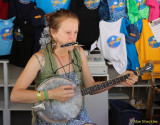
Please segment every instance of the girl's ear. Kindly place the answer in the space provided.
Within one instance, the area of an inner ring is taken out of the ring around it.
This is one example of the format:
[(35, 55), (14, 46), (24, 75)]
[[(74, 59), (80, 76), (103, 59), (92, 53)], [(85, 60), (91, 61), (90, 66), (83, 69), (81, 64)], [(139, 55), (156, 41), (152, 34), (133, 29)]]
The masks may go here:
[(52, 29), (50, 29), (51, 36), (54, 37), (55, 33), (56, 32)]

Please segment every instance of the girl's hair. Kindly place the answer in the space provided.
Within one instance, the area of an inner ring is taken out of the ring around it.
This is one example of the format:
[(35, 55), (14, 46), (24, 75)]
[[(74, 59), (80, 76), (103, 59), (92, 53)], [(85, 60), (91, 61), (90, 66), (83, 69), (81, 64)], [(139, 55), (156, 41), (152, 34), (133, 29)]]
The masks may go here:
[(66, 19), (70, 18), (77, 19), (79, 25), (79, 19), (77, 15), (73, 12), (69, 10), (61, 9), (56, 12), (50, 13), (46, 15), (46, 20), (48, 23), (49, 29), (52, 29), (57, 32), (60, 26), (61, 22), (62, 22)]

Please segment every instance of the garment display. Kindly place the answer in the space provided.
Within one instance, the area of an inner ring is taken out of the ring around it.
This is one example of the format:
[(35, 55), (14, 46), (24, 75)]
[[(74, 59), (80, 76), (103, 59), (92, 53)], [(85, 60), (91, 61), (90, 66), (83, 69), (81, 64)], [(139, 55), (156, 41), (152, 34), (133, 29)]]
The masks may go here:
[[(121, 28), (120, 32), (123, 33), (124, 33), (126, 40), (127, 56), (127, 69), (130, 70), (134, 70), (135, 72), (136, 68), (139, 68), (140, 67), (139, 64), (138, 56), (137, 51), (135, 45), (135, 44), (138, 40), (140, 38), (140, 34), (142, 30), (142, 20), (140, 20), (134, 24), (131, 24), (127, 18), (123, 18), (121, 26)], [(128, 27), (132, 27), (133, 29), (132, 28), (129, 32), (127, 29)], [(134, 32), (134, 28), (133, 27), (134, 27), (138, 28), (136, 30), (136, 32)]]
[(126, 0), (107, 0), (109, 8), (110, 16), (110, 20), (107, 20), (107, 22), (113, 22), (118, 20), (123, 17), (127, 17), (126, 18), (128, 17), (127, 12)]
[(25, 66), (32, 55), (33, 53), (34, 36), (34, 29), (31, 23), (23, 20), (17, 17), (16, 18), (14, 22), (13, 35), (13, 43), (12, 47), (9, 61), (11, 64), (15, 64), (17, 66), (21, 67), (25, 67)]
[(35, 53), (39, 51), (41, 46), (39, 42), (41, 35), (42, 31), (43, 32), (45, 25), (44, 17), (45, 18), (44, 16), (45, 14), (43, 10), (39, 8), (35, 7), (31, 13), (30, 18), (31, 16), (31, 22), (34, 28), (34, 39), (35, 41), (34, 42), (33, 53)]
[(0, 56), (7, 55), (9, 55), (11, 50), (13, 39), (13, 22), (15, 18), (14, 16), (13, 18), (6, 20), (4, 20), (0, 19), (0, 37), (1, 35), (0, 40)]
[(127, 8), (128, 12), (129, 20), (131, 23), (132, 24), (136, 23), (138, 20), (146, 18), (144, 19), (147, 19), (149, 18), (149, 8), (147, 5), (146, 7), (145, 0), (127, 0)]
[(152, 21), (160, 17), (160, 1), (158, 0), (146, 0), (146, 5), (150, 7), (149, 17), (149, 21)]
[[(82, 45), (85, 50), (89, 50), (91, 46), (94, 42), (98, 40), (98, 44), (98, 45), (106, 59), (111, 60), (117, 72), (120, 74), (124, 72), (127, 69), (135, 70), (139, 66), (139, 62), (135, 44), (140, 37), (142, 26), (142, 21), (141, 19), (149, 17), (149, 6), (150, 6), (150, 16), (149, 20), (153, 20), (158, 13), (160, 14), (160, 11), (156, 11), (159, 9), (158, 0), (152, 0), (154, 1), (149, 0), (145, 1), (146, 0), (45, 0), (47, 1), (41, 0), (14, 0), (9, 3), (13, 4), (16, 10), (12, 8), (13, 6), (8, 10), (13, 9), (19, 17), (25, 22), (27, 21), (33, 29), (33, 34), (31, 39), (32, 43), (29, 43), (29, 50), (32, 54), (37, 52), (41, 48), (41, 44), (38, 43), (41, 42), (45, 43), (43, 40), (43, 36), (40, 38), (44, 29), (44, 15), (48, 13), (55, 12), (61, 8), (65, 9), (69, 9), (77, 14), (79, 18), (80, 22), (79, 31), (77, 37), (77, 42)], [(16, 41), (22, 41), (26, 39), (23, 29), (18, 27), (14, 31), (18, 33), (15, 38)], [(25, 62), (19, 61), (21, 62), (20, 66), (23, 67), (27, 61), (26, 59)], [(120, 50), (117, 48), (124, 48), (126, 45), (126, 49), (119, 53)], [(119, 23), (123, 16), (124, 18), (122, 24)], [(107, 33), (106, 37), (99, 31)], [(100, 43), (99, 41), (103, 41), (103, 40), (108, 42)], [(10, 61), (13, 61), (12, 55)], [(28, 54), (27, 58), (31, 56)], [(36, 6), (37, 9), (35, 9), (35, 2)], [(121, 32), (120, 30), (120, 26), (121, 24)], [(14, 48), (12, 52), (13, 56)], [(103, 26), (107, 29), (102, 28)], [(122, 54), (123, 52), (123, 56), (121, 59)], [(153, 15), (151, 13), (155, 12)], [(25, 27), (27, 30), (29, 28)], [(30, 51), (32, 47), (32, 52)], [(125, 65), (127, 61), (127, 66)], [(15, 59), (13, 62), (16, 62)], [(129, 20), (127, 19), (129, 16)], [(126, 41), (127, 43), (123, 42)], [(119, 54), (117, 55), (115, 53)]]
[[(142, 19), (143, 23), (141, 35), (140, 39), (135, 43), (138, 54), (138, 57), (140, 65), (140, 67), (144, 67), (144, 63), (145, 65), (148, 61), (149, 60), (160, 60), (160, 56), (158, 55), (160, 52), (160, 43), (158, 43), (155, 39), (151, 30), (149, 26), (149, 23), (147, 19)], [(143, 81), (144, 80), (146, 80), (151, 79), (150, 75), (151, 74), (147, 73), (142, 76)], [(155, 72), (157, 71), (158, 72), (160, 68), (160, 65), (156, 65), (155, 64), (153, 72), (154, 71)], [(160, 77), (156, 76), (155, 78), (160, 78)]]
[(80, 22), (79, 30), (77, 38), (78, 43), (84, 45), (83, 48), (89, 50), (92, 43), (96, 41), (98, 39), (99, 33), (99, 19), (98, 10), (100, 2), (100, 0), (93, 0), (90, 4), (90, 0), (73, 0), (71, 1), (70, 10), (74, 12), (78, 15)]
[(54, 12), (56, 12), (56, 10), (58, 10), (62, 8), (65, 9), (69, 9), (70, 3), (71, 0), (33, 0), (31, 1), (36, 2), (38, 8), (41, 8), (45, 13), (46, 14)]
[(100, 21), (99, 25), (100, 29), (100, 35), (98, 41), (98, 47), (101, 51), (104, 58), (110, 61), (113, 65), (113, 66), (118, 73), (121, 74), (125, 72), (126, 71), (127, 63), (127, 56), (126, 47), (125, 38), (124, 34), (120, 33), (120, 29), (122, 21), (123, 18), (122, 18), (115, 22), (112, 22)]
[(35, 4), (32, 2), (27, 2), (25, 5), (24, 3), (19, 1), (20, 0), (14, 0), (10, 3), (9, 7), (10, 5), (9, 10), (9, 15), (7, 16), (11, 17), (14, 16), (18, 16), (22, 19), (28, 21), (30, 21), (30, 15), (34, 8)]
[(2, 1), (4, 0), (0, 0), (0, 19), (4, 19), (2, 20), (8, 19), (8, 9), (9, 3), (7, 2)]
[(100, 1), (99, 14), (100, 20), (105, 20), (103, 21), (110, 20), (109, 6), (108, 5), (107, 0), (102, 0)]

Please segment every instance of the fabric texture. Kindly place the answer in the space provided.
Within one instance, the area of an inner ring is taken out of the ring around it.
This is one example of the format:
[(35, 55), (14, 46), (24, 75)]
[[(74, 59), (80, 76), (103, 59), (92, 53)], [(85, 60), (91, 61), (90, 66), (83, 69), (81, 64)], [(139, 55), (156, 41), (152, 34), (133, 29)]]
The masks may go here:
[(43, 10), (39, 8), (35, 7), (31, 13), (30, 18), (31, 16), (31, 22), (34, 28), (34, 41), (35, 39), (34, 44), (33, 50), (34, 48), (33, 53), (34, 53), (38, 52), (40, 49), (40, 43), (39, 42), (40, 38), (45, 26), (45, 22), (44, 17), (45, 14)]
[[(140, 39), (135, 43), (138, 54), (139, 61), (140, 65), (140, 68), (144, 67), (144, 63), (145, 65), (148, 61), (149, 60), (160, 60), (160, 56), (158, 55), (160, 52), (160, 43), (158, 43), (155, 39), (151, 30), (149, 26), (149, 24), (148, 20), (144, 19), (143, 20), (143, 24), (142, 31)], [(142, 76), (142, 80), (146, 80), (151, 79), (151, 78), (149, 73), (146, 73)], [(160, 68), (160, 65), (155, 65), (154, 68), (153, 72), (158, 72)], [(160, 77), (156, 76), (155, 78), (160, 78)]]
[(131, 43), (132, 44), (133, 44), (139, 39), (140, 35), (138, 28), (134, 25), (129, 25), (127, 28), (127, 30), (129, 34), (130, 35), (125, 37), (127, 42)]
[(32, 20), (31, 19), (31, 17), (30, 16), (32, 11), (33, 11), (35, 4), (36, 3), (30, 2), (26, 4), (21, 3), (19, 0), (15, 0), (15, 6), (17, 10), (17, 11), (16, 15), (23, 20), (28, 21)]
[(31, 23), (27, 21), (25, 21), (16, 17), (15, 22), (14, 20), (13, 35), (13, 43), (12, 47), (9, 61), (10, 63), (20, 67), (25, 67), (25, 66), (32, 55), (33, 53), (34, 36), (34, 29)]
[(100, 20), (110, 20), (109, 6), (108, 5), (107, 0), (101, 0), (100, 3), (99, 12), (99, 16)]
[[(70, 6), (70, 10), (74, 12), (78, 15), (80, 22), (79, 31), (77, 37), (77, 42), (80, 44), (85, 45), (82, 47), (86, 50), (89, 50), (91, 46), (91, 44), (95, 42), (98, 38), (99, 34), (99, 17), (98, 13), (99, 8), (100, 0), (93, 0), (91, 4), (89, 1), (91, 0), (72, 0)], [(94, 4), (96, 4), (96, 8), (95, 6)]]
[(44, 16), (45, 14), (43, 10), (39, 8), (38, 8), (35, 6), (30, 15), (31, 21), (33, 26), (39, 26), (44, 25), (45, 21), (44, 20)]
[(13, 18), (6, 20), (4, 20), (0, 19), (0, 37), (1, 35), (0, 40), (0, 56), (8, 55), (10, 54), (13, 40), (13, 22), (15, 18), (14, 16)]
[(126, 18), (128, 17), (127, 13), (127, 9), (126, 0), (107, 0), (108, 6), (109, 6), (110, 20), (105, 20), (108, 22), (114, 22), (118, 20), (123, 17), (127, 17)]
[(131, 23), (132, 24), (136, 23), (138, 20), (146, 18), (144, 19), (147, 19), (149, 18), (149, 7), (147, 6), (146, 5), (144, 0), (127, 0), (127, 8), (129, 19), (129, 20)]
[[(126, 40), (127, 56), (127, 69), (129, 70), (133, 70), (135, 71), (137, 66), (138, 69), (140, 67), (139, 64), (138, 56), (137, 51), (135, 45), (136, 41), (137, 42), (139, 38), (138, 36), (135, 40), (135, 42), (131, 43), (132, 42), (127, 42), (127, 38)], [(124, 34), (125, 36), (125, 38), (130, 36), (130, 35), (127, 29), (128, 26), (133, 26), (137, 28), (139, 33), (141, 33), (142, 29), (142, 20), (140, 20), (134, 24), (131, 24), (127, 18), (123, 18), (121, 26), (121, 28), (120, 32)]]
[(9, 2), (5, 2), (2, 0), (0, 0), (0, 19), (6, 20), (7, 18), (8, 20), (8, 12)]
[(98, 47), (101, 51), (104, 58), (110, 61), (113, 65), (113, 66), (118, 73), (121, 74), (125, 72), (126, 71), (127, 63), (127, 56), (126, 47), (125, 38), (124, 34), (120, 33), (120, 29), (122, 21), (122, 18), (115, 22), (110, 22), (100, 21), (99, 25), (100, 29), (100, 35), (98, 41)]
[(160, 1), (158, 0), (146, 0), (146, 5), (150, 7), (149, 17), (149, 21), (152, 21), (160, 17)]
[(37, 1), (33, 0), (32, 1), (34, 2), (35, 1), (37, 5), (37, 7), (42, 9), (45, 13), (46, 14), (50, 13), (55, 12), (60, 9), (62, 8), (65, 9), (69, 9), (71, 0), (35, 0)]
[(131, 24), (129, 20), (127, 18), (123, 18), (121, 26), (121, 28), (120, 32), (125, 34), (126, 42), (133, 44), (140, 38), (140, 34), (142, 29), (142, 20), (140, 20), (134, 24)]

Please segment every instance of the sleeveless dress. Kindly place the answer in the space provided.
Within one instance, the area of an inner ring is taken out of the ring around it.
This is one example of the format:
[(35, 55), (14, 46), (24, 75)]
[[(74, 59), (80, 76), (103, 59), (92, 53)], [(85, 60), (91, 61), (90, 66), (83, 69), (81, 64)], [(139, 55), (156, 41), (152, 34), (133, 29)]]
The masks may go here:
[[(55, 59), (53, 55), (53, 53), (51, 53), (51, 47), (49, 46), (42, 51), (44, 51), (45, 59), (45, 65), (43, 68), (41, 64), (41, 70), (39, 74), (37, 76), (35, 80), (35, 84), (38, 85), (47, 78), (52, 76), (56, 76), (59, 75), (58, 72), (53, 72), (52, 71), (50, 66), (52, 65), (54, 71), (58, 68), (57, 67)], [(92, 122), (88, 114), (84, 105), (84, 103), (80, 112), (76, 118), (72, 119), (65, 123), (52, 123), (54, 124), (47, 123), (36, 116), (36, 125), (82, 125), (86, 123), (92, 123)], [(71, 80), (78, 86), (81, 88), (83, 87), (82, 76), (81, 71), (78, 71), (78, 68), (76, 68), (79, 61), (80, 64), (78, 65), (81, 66), (81, 62), (80, 55), (77, 49), (74, 49), (75, 55), (73, 56), (74, 62), (76, 65), (73, 64), (74, 70), (70, 72), (65, 74), (61, 74), (60, 76), (64, 78), (66, 77)], [(52, 63), (50, 64), (50, 60), (49, 62), (50, 59)], [(47, 50), (48, 47), (48, 52)]]

